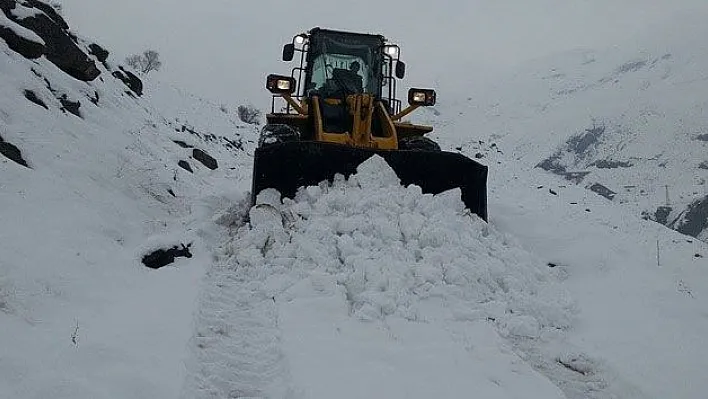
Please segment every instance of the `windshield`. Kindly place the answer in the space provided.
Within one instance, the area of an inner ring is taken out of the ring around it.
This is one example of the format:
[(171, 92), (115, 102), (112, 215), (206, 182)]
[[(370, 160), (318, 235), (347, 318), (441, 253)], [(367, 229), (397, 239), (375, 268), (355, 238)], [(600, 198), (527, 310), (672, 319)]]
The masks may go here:
[(313, 35), (311, 43), (312, 47), (308, 58), (309, 68), (308, 80), (306, 90), (308, 95), (317, 93), (326, 97), (362, 93), (379, 95), (380, 87), (380, 65), (379, 54), (380, 38), (363, 35), (348, 35), (321, 31), (320, 34)]
[[(311, 81), (311, 89), (321, 91), (327, 89), (327, 86), (340, 86), (344, 85), (347, 91), (359, 93), (371, 93), (369, 82), (371, 78), (370, 67), (366, 64), (362, 58), (356, 56), (337, 54), (324, 54), (317, 57), (313, 63)], [(361, 83), (355, 82), (359, 80), (356, 76), (360, 77)], [(348, 83), (351, 81), (355, 83)]]

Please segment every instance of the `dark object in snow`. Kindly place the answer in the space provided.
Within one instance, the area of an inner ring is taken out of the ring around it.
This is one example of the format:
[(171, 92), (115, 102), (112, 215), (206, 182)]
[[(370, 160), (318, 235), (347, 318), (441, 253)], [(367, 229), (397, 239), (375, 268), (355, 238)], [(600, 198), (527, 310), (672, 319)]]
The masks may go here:
[(554, 195), (558, 195), (557, 192), (552, 189), (549, 189), (549, 193)]
[(142, 263), (146, 266), (153, 269), (158, 269), (174, 262), (176, 257), (182, 257), (191, 258), (192, 255), (189, 249), (191, 247), (191, 243), (186, 245), (180, 243), (181, 249), (177, 246), (167, 249), (159, 249), (142, 257)]
[(89, 45), (90, 54), (95, 56), (100, 62), (105, 63), (108, 57), (109, 53), (109, 51), (108, 51), (99, 45), (95, 43), (93, 43)]
[(81, 118), (83, 118), (79, 110), (81, 105), (79, 101), (73, 101), (69, 100), (67, 96), (63, 95), (59, 100), (62, 105), (61, 111), (69, 112)]
[(170, 195), (172, 195), (172, 197), (176, 197), (176, 196), (173, 190), (171, 189), (169, 189), (167, 190)]
[(24, 90), (24, 94), (25, 98), (34, 103), (45, 108), (46, 109), (48, 109), (47, 105), (32, 91), (30, 90)]
[(4, 140), (0, 135), (0, 153), (9, 159), (25, 167), (29, 167), (27, 163), (23, 158), (21, 152), (18, 147), (10, 143), (4, 141)]
[(693, 256), (696, 258), (700, 258), (704, 257), (699, 253), (697, 253)]
[(194, 147), (188, 144), (183, 141), (179, 140), (174, 140), (172, 141), (181, 147), (184, 148), (192, 148)]
[(708, 142), (708, 133), (704, 134), (701, 134), (696, 136), (696, 140), (704, 141)]
[(708, 161), (704, 161), (700, 163), (698, 167), (701, 169), (708, 169)]
[(589, 187), (588, 187), (590, 190), (610, 200), (613, 200), (616, 194), (616, 193), (603, 185), (598, 183), (596, 183)]
[(205, 152), (199, 149), (194, 148), (192, 156), (203, 164), (209, 169), (213, 170), (218, 168), (218, 164), (216, 160)]
[(191, 173), (193, 173), (193, 171), (190, 165), (187, 161), (183, 160), (180, 160), (177, 165), (188, 171)]
[(477, 152), (474, 157), (477, 159), (480, 159), (484, 157), (484, 154)]
[(547, 265), (549, 268), (553, 268), (557, 267), (557, 264), (556, 263), (548, 262)]
[(99, 99), (99, 95), (97, 91), (94, 91), (94, 95), (93, 97), (89, 96), (90, 101), (95, 105), (98, 105)]
[(17, 34), (12, 28), (0, 25), (0, 38), (5, 41), (10, 49), (18, 53), (28, 59), (35, 59), (40, 57), (44, 54), (45, 48), (43, 44), (28, 39)]
[(117, 70), (112, 72), (112, 75), (120, 80), (133, 92), (138, 96), (142, 96), (143, 92), (143, 84), (140, 78), (139, 79), (136, 75), (129, 71), (126, 71), (122, 66)]

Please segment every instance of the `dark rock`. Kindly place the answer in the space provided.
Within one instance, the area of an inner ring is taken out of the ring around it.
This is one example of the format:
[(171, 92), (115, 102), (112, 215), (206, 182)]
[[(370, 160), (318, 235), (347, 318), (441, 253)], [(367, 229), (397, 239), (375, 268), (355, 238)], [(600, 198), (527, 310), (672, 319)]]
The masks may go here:
[(674, 229), (681, 233), (697, 238), (704, 230), (708, 228), (708, 196), (695, 201), (689, 205), (669, 227)]
[(477, 159), (480, 159), (484, 157), (484, 154), (477, 152), (474, 157)]
[(617, 193), (613, 191), (601, 184), (597, 183), (596, 183), (589, 187), (588, 187), (590, 190), (610, 200), (613, 200), (616, 194)]
[(205, 152), (199, 149), (194, 148), (192, 156), (196, 159), (201, 162), (205, 166), (210, 169), (213, 170), (218, 168), (218, 164), (216, 160)]
[(99, 99), (99, 95), (97, 91), (94, 91), (94, 97), (89, 97), (90, 101), (95, 105), (98, 105)]
[(553, 195), (558, 195), (557, 192), (552, 189), (549, 189), (549, 193)]
[(695, 256), (693, 257), (698, 258), (702, 258), (703, 256), (701, 254), (697, 253), (693, 255)]
[(589, 166), (594, 166), (600, 169), (608, 169), (621, 168), (619, 167), (626, 168), (634, 166), (629, 162), (621, 161), (599, 160), (594, 162)]
[(654, 215), (653, 221), (654, 220), (659, 223), (665, 225), (668, 223), (668, 218), (673, 209), (672, 208), (671, 206), (662, 206), (658, 207)]
[(536, 165), (536, 167), (544, 169), (544, 170), (558, 174), (564, 174), (567, 168), (560, 163), (560, 154), (555, 154), (550, 157), (545, 159)]
[(21, 152), (18, 147), (10, 143), (4, 141), (4, 140), (0, 135), (0, 153), (9, 159), (25, 167), (29, 167), (27, 163), (23, 158)]
[(40, 1), (36, 0), (24, 0), (25, 4), (31, 6), (40, 10), (46, 14), (53, 21), (63, 29), (68, 31), (69, 27), (65, 20), (58, 13), (55, 8), (50, 5)]
[(46, 109), (48, 109), (48, 107), (33, 91), (29, 90), (24, 90), (24, 96), (30, 101), (36, 104), (45, 108)]
[(226, 143), (224, 146), (228, 149), (239, 150), (243, 150), (243, 144), (240, 138), (238, 142), (231, 140), (225, 137), (221, 137)]
[[(101, 74), (93, 61), (78, 47), (75, 37), (68, 30), (68, 25), (56, 12), (51, 6), (36, 0), (26, 0), (24, 5), (35, 7), (43, 12), (33, 16), (21, 19), (16, 18), (10, 11), (6, 12), (7, 17), (14, 22), (23, 27), (31, 30), (44, 40), (45, 44), (44, 53), (47, 59), (63, 71), (76, 79), (84, 81), (92, 81)], [(10, 2), (10, 10), (15, 7), (14, 2)], [(3, 3), (3, 11), (7, 8)], [(3, 0), (7, 4), (9, 0)]]
[(133, 92), (137, 95), (142, 97), (143, 91), (143, 84), (141, 80), (134, 74), (126, 70), (122, 67), (118, 67), (121, 69), (113, 72), (112, 71), (112, 75), (120, 80)]
[(701, 169), (708, 169), (708, 161), (704, 161), (700, 163), (698, 167)]
[(191, 244), (186, 245), (182, 244), (180, 249), (177, 245), (167, 249), (160, 249), (143, 256), (142, 263), (146, 266), (153, 269), (158, 269), (174, 262), (176, 257), (184, 257), (191, 258), (192, 255), (189, 249)]
[(173, 190), (171, 189), (169, 189), (167, 190), (169, 194), (173, 197), (177, 197), (176, 196)]
[(701, 134), (696, 136), (696, 140), (703, 141), (707, 141), (708, 143), (708, 133), (704, 134)]
[(618, 74), (619, 73), (635, 72), (641, 69), (647, 64), (647, 60), (642, 60), (640, 61), (634, 61), (628, 62), (620, 66), (617, 70)]
[(194, 147), (188, 144), (183, 141), (179, 140), (174, 140), (172, 141), (181, 147), (184, 148), (192, 148)]
[(30, 40), (19, 35), (11, 28), (0, 25), (0, 38), (5, 41), (10, 49), (29, 59), (35, 59), (40, 57), (44, 54), (45, 48), (44, 44)]
[(67, 111), (77, 116), (83, 118), (79, 110), (81, 105), (79, 101), (73, 101), (69, 100), (67, 96), (64, 95), (58, 99), (62, 105), (61, 110), (67, 112)]
[(186, 161), (184, 160), (180, 160), (177, 165), (188, 171), (191, 173), (193, 173), (193, 171), (190, 164)]
[(605, 133), (605, 127), (601, 125), (600, 126), (594, 125), (592, 128), (586, 129), (584, 133), (578, 135), (570, 138), (567, 142), (567, 150), (573, 152), (578, 155), (582, 155), (592, 146), (596, 145), (599, 141), (600, 137)]
[(89, 45), (90, 54), (95, 56), (97, 60), (103, 63), (106, 61), (109, 55), (109, 51), (105, 49), (99, 45), (95, 43), (93, 43)]

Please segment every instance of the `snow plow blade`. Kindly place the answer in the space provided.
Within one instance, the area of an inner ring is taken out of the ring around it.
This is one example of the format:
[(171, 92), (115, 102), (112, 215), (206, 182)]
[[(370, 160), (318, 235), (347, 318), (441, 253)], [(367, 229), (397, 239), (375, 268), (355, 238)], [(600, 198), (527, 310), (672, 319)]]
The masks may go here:
[(347, 177), (356, 172), (357, 166), (375, 154), (384, 158), (400, 178), (403, 185), (414, 184), (421, 187), (424, 193), (437, 194), (455, 188), (461, 188), (462, 200), (468, 209), (486, 221), (487, 217), (487, 192), (486, 187), (488, 171), (487, 167), (458, 153), (440, 151), (382, 150), (358, 148), (332, 143), (293, 141), (269, 145), (256, 149), (254, 159), (252, 190), (252, 204), (260, 191), (267, 188), (274, 188), (286, 197), (293, 198), (299, 187), (316, 185), (325, 180), (331, 181), (337, 172)]

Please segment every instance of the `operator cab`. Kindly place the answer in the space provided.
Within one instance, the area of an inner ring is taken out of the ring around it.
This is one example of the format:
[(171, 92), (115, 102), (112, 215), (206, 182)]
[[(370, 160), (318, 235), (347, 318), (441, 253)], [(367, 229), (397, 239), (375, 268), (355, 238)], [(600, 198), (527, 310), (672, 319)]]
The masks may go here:
[(306, 97), (317, 95), (327, 98), (340, 97), (352, 94), (369, 94), (377, 97), (381, 97), (383, 56), (381, 49), (384, 45), (385, 40), (383, 36), (347, 33), (316, 28), (310, 31), (309, 42), (309, 50), (306, 61), (305, 92)]

